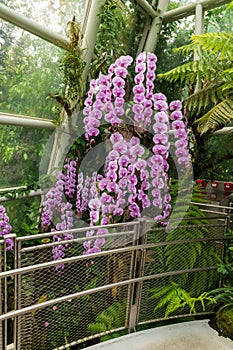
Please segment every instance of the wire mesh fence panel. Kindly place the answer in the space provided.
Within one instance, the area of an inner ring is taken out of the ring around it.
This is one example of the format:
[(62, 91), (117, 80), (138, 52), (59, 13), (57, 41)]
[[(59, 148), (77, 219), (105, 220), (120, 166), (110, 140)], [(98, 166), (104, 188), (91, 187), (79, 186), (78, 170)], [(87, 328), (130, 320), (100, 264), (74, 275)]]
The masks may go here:
[(24, 332), (21, 336), (21, 340), (20, 349), (27, 350), (33, 350), (44, 349), (48, 350), (58, 348), (68, 344), (77, 343), (88, 338), (92, 338), (97, 334), (106, 334), (113, 329), (125, 328), (126, 306), (127, 302), (128, 288), (124, 287), (110, 289), (73, 299), (70, 299), (64, 302), (50, 306), (34, 312), (27, 313), (21, 318), (21, 322), (26, 322), (26, 326), (31, 319), (32, 324), (32, 330), (28, 327), (24, 328)]
[(19, 254), (19, 258), (21, 262), (21, 266), (27, 266), (45, 261), (53, 261), (55, 254), (54, 247), (62, 248), (65, 257), (70, 257), (85, 254), (85, 243), (90, 241), (92, 246), (96, 241), (96, 239), (104, 239), (100, 250), (109, 250), (134, 244), (138, 236), (138, 222), (131, 222), (133, 223), (117, 224), (106, 227), (98, 226), (92, 228), (88, 227), (80, 229), (39, 234), (34, 236), (21, 237), (17, 240), (20, 242)]
[[(148, 247), (146, 251), (145, 265), (144, 272), (146, 276), (153, 276), (155, 277), (143, 282), (139, 316), (137, 321), (140, 323), (182, 315), (187, 315), (193, 312), (207, 312), (206, 304), (210, 304), (203, 293), (219, 286), (219, 274), (216, 269), (216, 266), (223, 257), (224, 251), (223, 237), (226, 230), (226, 222), (219, 223), (206, 223), (202, 225), (197, 225), (195, 221), (190, 220), (189, 225), (160, 229), (153, 229), (148, 233), (147, 238)], [(151, 247), (152, 242), (156, 243)]]
[[(195, 312), (203, 314), (211, 311), (212, 306), (204, 292), (219, 286), (219, 275), (216, 269), (217, 262), (224, 257), (224, 237), (227, 220), (205, 219), (198, 225), (196, 219), (189, 218), (187, 223), (184, 219), (178, 227), (174, 223), (168, 227), (153, 227), (150, 221), (143, 220), (122, 225), (113, 225), (103, 232), (102, 227), (94, 227), (92, 233), (87, 235), (87, 228), (68, 231), (59, 233), (61, 239), (57, 240), (57, 232), (17, 238), (14, 263), (15, 270), (6, 271), (5, 266), (0, 276), (1, 300), (1, 305), (7, 305), (6, 300), (15, 297), (12, 307), (5, 307), (0, 317), (2, 336), (4, 342), (7, 327), (12, 339), (16, 339), (13, 333), (17, 335), (16, 350), (63, 349), (82, 342), (83, 346), (87, 340), (99, 341), (102, 336), (117, 330), (133, 331), (138, 325), (162, 319), (186, 316)], [(102, 251), (85, 254), (85, 244), (94, 246), (97, 239)], [(55, 255), (58, 248), (63, 252), (58, 261)], [(10, 294), (10, 281), (12, 281), (14, 292)], [(5, 288), (7, 282), (9, 288)]]
[[(28, 246), (28, 239), (26, 240), (27, 246), (23, 248), (23, 239), (20, 255), (20, 267), (36, 266), (29, 271), (20, 275), (21, 293), (19, 303), (20, 308), (24, 308), (44, 302), (54, 300), (53, 305), (45, 308), (28, 313), (18, 318), (19, 329), (18, 340), (20, 344), (20, 349), (52, 349), (57, 346), (70, 343), (90, 335), (100, 326), (95, 326), (95, 317), (105, 311), (103, 318), (111, 311), (125, 308), (128, 295), (128, 288), (114, 288), (103, 291), (101, 296), (97, 293), (73, 299), (72, 295), (88, 290), (93, 290), (98, 288), (127, 280), (131, 278), (132, 270), (132, 251), (124, 251), (125, 247), (134, 244), (137, 234), (137, 224), (128, 229), (126, 224), (123, 228), (114, 227), (104, 234), (104, 244), (101, 254), (83, 255), (83, 243), (86, 237), (76, 237), (63, 243), (66, 249), (65, 261), (55, 266), (44, 266), (38, 269), (37, 265), (53, 261), (53, 249), (59, 245), (50, 238), (48, 243), (44, 244), (46, 238), (43, 238), (42, 245)], [(56, 298), (72, 296), (64, 302), (56, 305)], [(126, 323), (126, 314), (124, 310), (124, 321), (121, 327)], [(106, 320), (106, 327), (111, 329), (114, 325), (108, 325)], [(93, 324), (90, 332), (87, 328), (89, 324)], [(118, 314), (115, 323), (120, 319)], [(99, 239), (100, 235), (93, 238)]]

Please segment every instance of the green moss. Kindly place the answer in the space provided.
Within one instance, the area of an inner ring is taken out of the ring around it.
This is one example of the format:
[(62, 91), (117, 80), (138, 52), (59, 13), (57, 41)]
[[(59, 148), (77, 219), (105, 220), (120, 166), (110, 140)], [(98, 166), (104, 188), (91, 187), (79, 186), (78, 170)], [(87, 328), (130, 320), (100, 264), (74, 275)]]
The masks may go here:
[(227, 307), (225, 308), (219, 309), (219, 310), (216, 315), (216, 322), (218, 327), (220, 331), (223, 336), (228, 337), (233, 340), (233, 307)]

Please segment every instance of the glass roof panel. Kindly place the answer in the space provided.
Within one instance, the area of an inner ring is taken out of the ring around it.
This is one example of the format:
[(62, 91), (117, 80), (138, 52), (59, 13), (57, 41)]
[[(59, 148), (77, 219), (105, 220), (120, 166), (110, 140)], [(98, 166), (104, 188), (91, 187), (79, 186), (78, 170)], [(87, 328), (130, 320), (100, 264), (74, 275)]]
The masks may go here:
[(219, 7), (205, 12), (205, 31), (208, 32), (218, 32), (223, 31), (228, 32), (232, 32), (233, 24), (233, 9), (231, 9), (227, 11), (226, 9), (227, 5), (224, 5)]
[[(187, 59), (192, 60), (192, 56), (190, 57), (183, 57), (180, 53), (174, 52), (174, 49), (190, 43), (190, 36), (194, 33), (195, 29), (195, 16), (190, 16), (185, 18), (162, 25), (160, 34), (159, 39), (156, 50), (158, 54), (158, 68), (157, 73), (163, 73), (170, 70), (187, 61)], [(163, 80), (157, 80), (157, 87), (158, 91), (165, 93), (169, 100), (177, 99), (186, 94), (186, 90), (183, 89), (183, 85), (177, 82), (172, 84), (168, 83)]]
[(81, 21), (83, 16), (86, 0), (39, 0), (35, 1), (29, 0), (0, 0), (0, 3), (4, 4), (19, 14), (25, 16), (39, 24), (55, 32), (65, 35), (68, 22), (72, 20), (74, 15), (76, 21), (79, 22)]
[(54, 98), (50, 97), (61, 92), (64, 88), (62, 84), (62, 76), (59, 70), (58, 60), (63, 50), (8, 23), (0, 20), (0, 30), (1, 34), (0, 49), (1, 47), (0, 56), (1, 84), (0, 93), (0, 112), (19, 114), (51, 119), (55, 119), (58, 105)]
[[(51, 135), (51, 131), (47, 130), (4, 125), (0, 125), (0, 152), (1, 156), (0, 161), (0, 189), (26, 185), (30, 184), (39, 180), (39, 171), (40, 161), (44, 151), (44, 148)], [(5, 143), (7, 138), (7, 144)]]

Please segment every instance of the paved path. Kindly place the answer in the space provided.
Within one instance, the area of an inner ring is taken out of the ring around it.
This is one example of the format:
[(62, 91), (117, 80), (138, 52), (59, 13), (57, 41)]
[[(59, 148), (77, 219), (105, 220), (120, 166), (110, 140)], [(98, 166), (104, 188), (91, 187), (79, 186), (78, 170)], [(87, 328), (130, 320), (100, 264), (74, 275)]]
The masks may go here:
[(148, 330), (128, 335), (105, 342), (86, 348), (86, 350), (164, 350), (233, 350), (233, 342), (229, 339), (219, 336), (217, 332), (208, 325), (208, 320), (203, 320), (199, 321), (193, 321), (155, 328)]

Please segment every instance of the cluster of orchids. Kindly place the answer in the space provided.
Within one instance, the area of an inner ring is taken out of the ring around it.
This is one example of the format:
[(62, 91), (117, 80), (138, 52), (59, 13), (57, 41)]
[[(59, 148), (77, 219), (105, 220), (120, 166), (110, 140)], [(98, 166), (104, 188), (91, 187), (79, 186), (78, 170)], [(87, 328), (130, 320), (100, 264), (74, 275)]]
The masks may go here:
[[(12, 227), (9, 222), (9, 218), (4, 207), (5, 206), (0, 205), (0, 238), (2, 238), (6, 235), (10, 234), (12, 230)], [(6, 249), (7, 251), (11, 251), (14, 247), (14, 241), (10, 238), (6, 238)]]
[[(128, 219), (132, 220), (142, 217), (150, 210), (155, 221), (159, 221), (164, 226), (168, 225), (168, 220), (171, 209), (169, 187), (169, 167), (168, 158), (171, 145), (175, 149), (174, 153), (181, 171), (185, 171), (189, 167), (190, 159), (188, 144), (188, 136), (187, 121), (182, 112), (182, 102), (178, 100), (168, 103), (166, 96), (161, 93), (153, 93), (157, 58), (155, 54), (143, 52), (136, 59), (134, 79), (131, 101), (125, 100), (129, 69), (134, 59), (130, 56), (123, 56), (117, 59), (109, 68), (107, 76), (100, 73), (98, 78), (91, 81), (83, 112), (84, 116), (84, 136), (89, 145), (94, 148), (103, 126), (112, 131), (108, 140), (108, 152), (104, 166), (100, 173), (94, 171), (89, 177), (79, 172), (76, 161), (67, 158), (63, 170), (58, 173), (56, 184), (46, 195), (43, 207), (42, 218), (42, 226), (44, 230), (51, 226), (54, 213), (60, 210), (60, 220), (53, 229), (58, 232), (54, 239), (59, 240), (72, 238), (59, 234), (59, 231), (68, 229), (73, 228), (74, 219), (88, 212), (90, 229), (86, 232), (88, 239), (84, 244), (84, 255), (100, 251), (105, 242), (104, 236), (109, 230), (101, 228), (95, 234), (101, 238), (90, 239), (94, 234), (93, 226), (100, 225), (106, 225)], [(57, 244), (53, 253), (56, 260), (64, 257), (64, 247)], [(149, 133), (153, 141), (148, 149), (143, 143), (142, 137), (145, 133)], [(132, 130), (131, 134), (122, 132), (123, 126), (127, 124), (127, 117)], [(61, 202), (65, 194), (67, 203)], [(72, 200), (72, 206), (68, 200)]]

